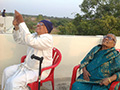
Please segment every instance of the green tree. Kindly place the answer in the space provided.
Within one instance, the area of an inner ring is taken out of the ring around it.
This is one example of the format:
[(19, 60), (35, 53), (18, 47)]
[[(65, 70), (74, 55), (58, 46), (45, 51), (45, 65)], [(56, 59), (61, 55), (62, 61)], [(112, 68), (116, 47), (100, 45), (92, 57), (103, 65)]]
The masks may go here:
[(79, 25), (82, 19), (82, 16), (77, 13), (75, 16), (74, 20), (73, 18), (73, 23), (75, 26)]
[(62, 26), (62, 25), (58, 27), (60, 31), (59, 34), (72, 35), (78, 34), (77, 33), (77, 31), (74, 24), (71, 22), (68, 23), (64, 26)]
[(74, 24), (78, 32), (78, 35), (104, 35), (110, 33), (112, 33), (116, 35), (120, 35), (120, 18), (116, 18), (113, 16), (106, 15), (100, 18), (102, 19), (99, 19), (99, 18), (92, 20), (86, 20), (88, 19), (84, 20), (84, 19), (80, 21), (78, 21), (77, 22), (76, 18), (72, 21), (75, 22), (76, 20), (76, 23), (78, 22), (78, 24), (76, 24)]
[(38, 15), (36, 19), (37, 23), (38, 22), (44, 19), (42, 15)]
[(34, 33), (36, 28), (36, 23), (31, 21), (27, 22), (26, 23), (31, 33)]
[(80, 35), (96, 35), (101, 34), (99, 35), (104, 35), (108, 33), (114, 33), (116, 35), (120, 35), (120, 28), (119, 30), (120, 26), (119, 27), (120, 23), (120, 17), (119, 19), (120, 11), (120, 0), (84, 0), (82, 4), (80, 5), (81, 11), (85, 14), (83, 15), (76, 14), (74, 21), (73, 19), (73, 24), (74, 24), (77, 31), (77, 34)]
[(105, 15), (108, 14), (108, 15), (112, 15), (116, 17), (119, 17), (120, 13), (120, 0), (84, 0), (82, 4), (80, 5), (79, 5), (81, 9), (81, 10), (84, 14), (84, 18), (92, 19), (95, 18), (100, 18)]
[(57, 27), (61, 25), (63, 26), (71, 21), (69, 19), (65, 19), (63, 18), (61, 19), (52, 19), (51, 22), (53, 23), (54, 27)]
[(54, 19), (51, 20), (51, 21), (54, 27), (55, 27), (59, 26), (57, 24), (58, 20)]
[(105, 15), (107, 16), (102, 17), (102, 20), (101, 20), (99, 25), (104, 28), (103, 29), (102, 32), (103, 30), (105, 34), (110, 33), (112, 33), (116, 35), (120, 35), (120, 19), (119, 18), (115, 18), (114, 16)]

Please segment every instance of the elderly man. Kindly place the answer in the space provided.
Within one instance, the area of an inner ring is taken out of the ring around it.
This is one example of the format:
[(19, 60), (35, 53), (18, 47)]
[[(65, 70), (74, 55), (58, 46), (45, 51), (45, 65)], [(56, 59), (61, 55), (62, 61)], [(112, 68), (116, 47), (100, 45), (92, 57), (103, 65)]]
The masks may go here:
[[(102, 41), (102, 45), (98, 45), (93, 48), (82, 61), (81, 63), (80, 70), (82, 69), (83, 71), (83, 73), (78, 77), (76, 81), (72, 86), (72, 90), (108, 90), (110, 86), (111, 82), (120, 80), (120, 55), (119, 53), (114, 47), (116, 43), (116, 38), (114, 34), (108, 34), (105, 36), (104, 37)], [(116, 86), (116, 90), (118, 90), (118, 86)]]
[[(39, 61), (32, 59), (31, 60), (31, 55), (35, 54), (37, 56), (42, 57), (43, 55), (44, 59), (42, 64), (42, 68), (44, 67), (51, 66), (53, 61), (52, 56), (53, 40), (51, 35), (50, 34), (50, 33), (53, 28), (52, 23), (46, 20), (43, 20), (41, 21), (37, 24), (36, 33), (31, 34), (25, 23), (21, 14), (16, 11), (15, 12), (15, 18), (13, 22), (14, 28), (13, 36), (15, 41), (20, 44), (24, 44), (28, 46), (27, 55), (27, 56), (24, 63), (16, 65), (11, 66), (6, 68), (3, 73), (2, 82), (2, 90), (28, 90), (27, 85), (27, 84), (32, 82), (37, 81), (38, 77), (39, 65)], [(44, 71), (41, 76), (41, 80), (45, 79), (48, 75), (50, 71), (49, 69), (48, 71)]]

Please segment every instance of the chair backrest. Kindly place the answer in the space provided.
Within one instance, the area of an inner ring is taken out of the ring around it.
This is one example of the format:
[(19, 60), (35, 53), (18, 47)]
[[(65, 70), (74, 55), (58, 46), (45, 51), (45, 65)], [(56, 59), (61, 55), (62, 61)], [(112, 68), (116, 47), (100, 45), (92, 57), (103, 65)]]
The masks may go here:
[(53, 65), (57, 64), (58, 65), (60, 63), (62, 56), (60, 52), (57, 48), (53, 47), (52, 51), (53, 49), (52, 55), (53, 61)]
[[(60, 52), (57, 48), (53, 47), (52, 52), (53, 64), (54, 65), (58, 65), (60, 63), (62, 56)], [(26, 55), (25, 55), (21, 57), (21, 63), (23, 63), (26, 57)]]
[(51, 65), (55, 65), (55, 67), (51, 69), (51, 71), (49, 75), (52, 75), (56, 66), (58, 66), (61, 61), (62, 57), (62, 56), (60, 52), (57, 48), (53, 47), (52, 51), (54, 52), (52, 52), (53, 64)]

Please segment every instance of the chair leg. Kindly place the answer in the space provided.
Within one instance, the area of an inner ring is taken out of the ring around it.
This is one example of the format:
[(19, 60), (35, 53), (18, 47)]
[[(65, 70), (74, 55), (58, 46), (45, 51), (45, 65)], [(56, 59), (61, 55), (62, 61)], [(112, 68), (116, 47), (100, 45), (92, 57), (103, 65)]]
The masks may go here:
[(42, 86), (42, 83), (40, 83), (40, 86)]
[(52, 85), (52, 90), (54, 90), (54, 81), (55, 80), (51, 81)]

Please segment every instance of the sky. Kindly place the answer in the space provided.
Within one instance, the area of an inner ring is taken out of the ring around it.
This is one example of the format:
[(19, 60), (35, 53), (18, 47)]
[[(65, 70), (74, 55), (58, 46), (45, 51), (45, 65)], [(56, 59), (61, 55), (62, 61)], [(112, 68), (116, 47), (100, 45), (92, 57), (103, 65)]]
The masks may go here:
[(6, 11), (6, 12), (10, 12), (14, 13), (14, 10), (16, 10), (22, 14), (33, 15), (37, 15), (41, 14), (46, 16), (61, 17), (61, 18), (65, 17), (74, 18), (75, 14), (77, 13), (81, 14), (81, 12), (79, 6), (83, 1), (84, 0), (0, 0), (0, 8), (1, 12), (5, 7)]

